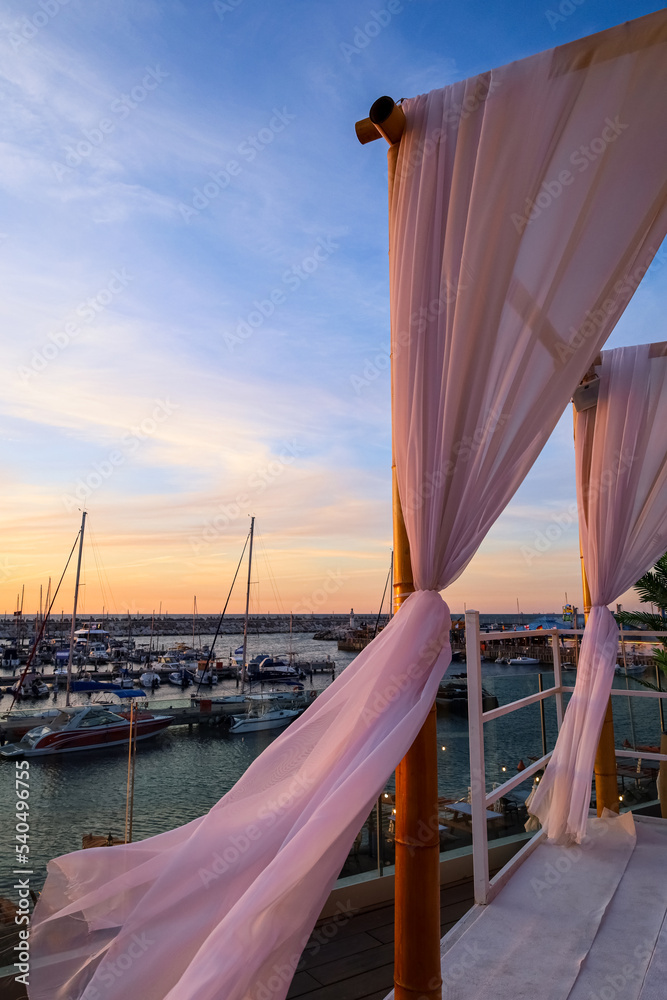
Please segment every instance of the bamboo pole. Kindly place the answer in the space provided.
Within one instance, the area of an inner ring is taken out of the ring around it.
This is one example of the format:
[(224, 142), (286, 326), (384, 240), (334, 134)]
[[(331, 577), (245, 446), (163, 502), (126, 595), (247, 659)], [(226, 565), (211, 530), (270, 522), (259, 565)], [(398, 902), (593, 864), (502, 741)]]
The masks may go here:
[[(595, 778), (597, 815), (601, 816), (605, 808), (617, 813), (620, 809), (616, 760), (612, 700), (610, 695), (608, 702), (597, 749), (594, 768)], [(580, 534), (580, 555), (585, 622), (587, 622), (591, 608), (591, 596), (586, 571)], [(576, 412), (573, 408), (575, 427), (576, 425)]]
[[(434, 703), (420, 732), (396, 770), (394, 995), (396, 1000), (441, 1000), (442, 990), (440, 959), (440, 896), (436, 710)], [(398, 493), (395, 465), (393, 475), (394, 572), (393, 601), (395, 613), (414, 590), (408, 541)]]
[[(442, 987), (440, 956), (440, 899), (436, 708), (434, 703), (424, 724), (396, 771), (394, 1000), (442, 1000)], [(395, 614), (414, 589), (409, 544), (399, 496), (395, 462), (392, 466), (393, 555), (393, 609)], [(401, 132), (406, 122), (402, 110), (387, 98), (382, 98), (371, 107), (370, 119), (390, 143), (388, 159), (389, 191), (391, 197)]]

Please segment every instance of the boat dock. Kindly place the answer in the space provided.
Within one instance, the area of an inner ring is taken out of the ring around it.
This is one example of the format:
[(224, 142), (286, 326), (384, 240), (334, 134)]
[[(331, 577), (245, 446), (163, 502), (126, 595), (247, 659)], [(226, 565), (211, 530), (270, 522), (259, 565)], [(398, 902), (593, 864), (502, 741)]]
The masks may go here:
[[(500, 641), (485, 641), (482, 636), (481, 648), (483, 661), (493, 662), (500, 658), (533, 657), (543, 664), (553, 664), (553, 650), (551, 643), (543, 641), (531, 642), (524, 639), (514, 638), (506, 642)], [(646, 649), (634, 648), (634, 644), (626, 642), (626, 656), (629, 664), (633, 662), (644, 664), (648, 667), (656, 665), (656, 661), (651, 651)], [(564, 649), (561, 645), (561, 662), (575, 662), (577, 653), (574, 643), (568, 641)], [(622, 664), (622, 652), (619, 643), (618, 659)], [(465, 656), (465, 646), (461, 645), (461, 649)], [(453, 651), (457, 651), (453, 644)]]

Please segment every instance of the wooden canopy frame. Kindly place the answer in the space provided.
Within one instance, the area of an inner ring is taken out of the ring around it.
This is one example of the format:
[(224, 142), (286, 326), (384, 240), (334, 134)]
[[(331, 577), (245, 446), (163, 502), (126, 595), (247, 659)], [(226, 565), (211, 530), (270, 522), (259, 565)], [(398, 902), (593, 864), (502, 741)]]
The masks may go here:
[[(434, 703), (424, 724), (411, 747), (396, 770), (394, 1000), (442, 1000), (440, 952), (440, 846), (439, 841), (436, 708)], [(384, 137), (390, 145), (389, 166), (389, 189), (391, 194), (399, 143), (407, 122), (402, 107), (385, 95), (372, 104), (368, 118), (356, 123), (356, 134), (362, 144)], [(395, 613), (414, 590), (409, 544), (399, 496), (395, 462), (392, 466), (392, 495), (394, 564), (393, 605)]]
[[(394, 969), (395, 1000), (442, 1000), (440, 945), (440, 901), (436, 708), (434, 704), (414, 743), (396, 769), (395, 872), (395, 924)], [(355, 130), (360, 143), (366, 144), (382, 137), (389, 143), (389, 189), (391, 194), (399, 146), (406, 124), (403, 108), (387, 95), (373, 102), (368, 118), (356, 122)], [(402, 512), (394, 462), (392, 466), (392, 489), (394, 568), (393, 603), (395, 613), (414, 590), (409, 545)], [(618, 812), (618, 801), (611, 698), (595, 764), (598, 813), (606, 806)], [(582, 555), (582, 581), (586, 619), (590, 608), (590, 594)], [(650, 357), (667, 357), (667, 341), (651, 345)], [(591, 377), (602, 360), (599, 354), (585, 378)]]

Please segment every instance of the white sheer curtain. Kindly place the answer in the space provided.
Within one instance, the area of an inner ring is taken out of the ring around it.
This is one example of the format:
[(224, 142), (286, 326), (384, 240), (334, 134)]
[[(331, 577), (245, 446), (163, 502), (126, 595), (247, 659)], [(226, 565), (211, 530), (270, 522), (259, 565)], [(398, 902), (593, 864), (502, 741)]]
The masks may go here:
[[(460, 574), (547, 440), (570, 395), (613, 328), (665, 234), (667, 197), (664, 166), (667, 158), (667, 12), (662, 12), (406, 102), (407, 128), (400, 144), (390, 217), (394, 378), (393, 428), (400, 495), (410, 543), (414, 578), (420, 588), (443, 589)], [(607, 121), (623, 126), (616, 136)]]
[[(32, 966), (31, 1000), (220, 1000), (283, 1000), (304, 943), (366, 814), (426, 717), (449, 658), (449, 610), (436, 591), (457, 577), (529, 469), (580, 379), (633, 292), (616, 290), (655, 253), (667, 223), (655, 148), (667, 134), (650, 88), (667, 66), (664, 18), (655, 17), (406, 102), (408, 128), (400, 146), (390, 213), (394, 426), (398, 476), (418, 593), (410, 597), (394, 620), (289, 730), (271, 745), (206, 817), (141, 843), (67, 855), (53, 862), (33, 923), (34, 954), (45, 963)], [(574, 144), (595, 138), (608, 117), (619, 116), (633, 130), (630, 142), (622, 131), (562, 194), (556, 207), (523, 226), (511, 221), (563, 165)], [(56, 966), (48, 962), (57, 953), (66, 953)], [(637, 179), (627, 198), (627, 176)]]
[(611, 688), (618, 651), (618, 627), (608, 606), (630, 587), (667, 551), (667, 357), (649, 358), (649, 345), (602, 352), (598, 406), (577, 413), (575, 436), (578, 505), (584, 562), (591, 592), (592, 607), (583, 638), (574, 692), (551, 760), (529, 803), (530, 812), (539, 818), (550, 839), (565, 842), (580, 842), (585, 834), (595, 754)]

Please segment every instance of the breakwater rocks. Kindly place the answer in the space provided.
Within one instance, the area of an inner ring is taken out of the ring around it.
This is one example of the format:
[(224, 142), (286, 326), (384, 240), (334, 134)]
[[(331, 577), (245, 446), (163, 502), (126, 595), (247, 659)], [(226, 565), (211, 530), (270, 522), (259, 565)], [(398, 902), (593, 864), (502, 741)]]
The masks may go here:
[[(117, 638), (149, 636), (151, 632), (155, 636), (187, 636), (193, 634), (193, 619), (191, 615), (135, 615), (77, 616), (76, 629), (88, 628), (94, 623)], [(294, 633), (315, 633), (314, 638), (334, 641), (345, 636), (351, 629), (349, 614), (322, 614), (292, 615), (291, 628)], [(250, 634), (277, 633), (290, 633), (290, 614), (252, 615), (250, 626)], [(15, 617), (9, 615), (0, 621), (0, 639), (15, 639), (18, 630), (23, 637), (32, 637), (35, 633), (35, 617), (25, 615), (19, 623)], [(199, 614), (194, 623), (195, 635), (207, 636), (215, 633), (219, 620), (219, 615)], [(243, 633), (244, 619), (242, 615), (228, 615), (223, 619), (220, 629), (220, 635), (239, 635)], [(62, 635), (68, 637), (71, 629), (71, 616), (53, 616), (49, 624), (49, 634), (54, 637)], [(354, 628), (374, 627), (378, 613), (354, 614)], [(382, 615), (380, 625), (386, 624), (387, 616)]]

